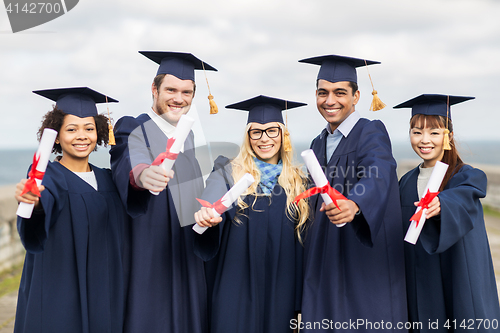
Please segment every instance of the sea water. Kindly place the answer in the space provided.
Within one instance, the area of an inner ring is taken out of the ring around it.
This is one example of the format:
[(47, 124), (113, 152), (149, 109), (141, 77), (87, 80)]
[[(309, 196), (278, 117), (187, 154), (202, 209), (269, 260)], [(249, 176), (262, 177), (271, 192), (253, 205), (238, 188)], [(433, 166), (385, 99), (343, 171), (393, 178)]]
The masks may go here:
[[(5, 185), (15, 184), (23, 178), (26, 178), (28, 168), (32, 162), (34, 153), (36, 148), (31, 149), (0, 150), (0, 186)], [(500, 141), (470, 141), (468, 142), (461, 142), (458, 147), (460, 155), (465, 162), (471, 164), (486, 164), (500, 167)], [(239, 153), (239, 146), (233, 143), (216, 142), (196, 149), (197, 156), (202, 162), (202, 173), (206, 175), (211, 172), (213, 162), (219, 155), (223, 155), (233, 159)], [(418, 157), (412, 149), (409, 142), (399, 142), (393, 143), (393, 155), (397, 161), (412, 159), (418, 161)], [(101, 168), (110, 168), (109, 157), (109, 147), (100, 147), (97, 151), (90, 153), (89, 162)], [(310, 142), (299, 142), (294, 145), (295, 157), (299, 163), (304, 164), (300, 159), (300, 152), (309, 148)], [(51, 161), (55, 158), (54, 154), (51, 158)]]

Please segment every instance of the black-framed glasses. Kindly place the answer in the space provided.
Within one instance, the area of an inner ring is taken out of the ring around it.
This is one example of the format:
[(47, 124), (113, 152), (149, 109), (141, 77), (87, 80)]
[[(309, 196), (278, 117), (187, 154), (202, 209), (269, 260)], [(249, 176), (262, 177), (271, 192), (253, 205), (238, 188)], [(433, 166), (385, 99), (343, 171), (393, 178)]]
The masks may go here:
[(268, 128), (263, 130), (259, 129), (251, 129), (247, 132), (252, 140), (256, 140), (261, 139), (262, 136), (264, 132), (265, 132), (268, 137), (271, 138), (275, 138), (279, 136), (280, 132), (280, 127), (270, 127)]

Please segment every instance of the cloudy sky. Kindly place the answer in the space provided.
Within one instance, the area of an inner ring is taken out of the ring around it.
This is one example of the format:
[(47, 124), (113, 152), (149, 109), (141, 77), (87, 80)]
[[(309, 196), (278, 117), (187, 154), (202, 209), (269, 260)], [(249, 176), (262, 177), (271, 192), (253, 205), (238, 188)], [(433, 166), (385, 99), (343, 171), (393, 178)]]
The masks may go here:
[(308, 103), (309, 106), (288, 111), (288, 122), (293, 140), (304, 142), (313, 139), (325, 125), (315, 106), (315, 82), (318, 66), (297, 63), (299, 59), (320, 55), (336, 54), (376, 60), (383, 64), (368, 67), (375, 87), (388, 107), (375, 113), (368, 110), (371, 100), (371, 87), (366, 68), (357, 70), (362, 99), (357, 107), (363, 116), (384, 121), (393, 141), (407, 140), (409, 111), (393, 110), (392, 106), (423, 93), (475, 96), (475, 100), (452, 107), (456, 134), (462, 141), (494, 139), (500, 141), (498, 99), (500, 82), (500, 0), (354, 0), (346, 1), (324, 0), (191, 0), (175, 1), (141, 0), (81, 0), (74, 9), (53, 21), (27, 31), (12, 34), (5, 9), (0, 7), (0, 109), (3, 125), (0, 134), (0, 149), (36, 147), (35, 135), (43, 114), (51, 108), (51, 102), (30, 92), (39, 89), (74, 86), (88, 86), (119, 100), (120, 104), (109, 104), (114, 121), (124, 115), (138, 115), (149, 110), (151, 103), (150, 86), (158, 66), (139, 54), (138, 50), (157, 50), (190, 52), (217, 68), (218, 72), (207, 72), (211, 90), (220, 109), (219, 115), (208, 116), (208, 92), (202, 71), (197, 73), (197, 92), (194, 104), (201, 118), (206, 141), (240, 142), (246, 118), (244, 112), (225, 110), (226, 105), (261, 94)]

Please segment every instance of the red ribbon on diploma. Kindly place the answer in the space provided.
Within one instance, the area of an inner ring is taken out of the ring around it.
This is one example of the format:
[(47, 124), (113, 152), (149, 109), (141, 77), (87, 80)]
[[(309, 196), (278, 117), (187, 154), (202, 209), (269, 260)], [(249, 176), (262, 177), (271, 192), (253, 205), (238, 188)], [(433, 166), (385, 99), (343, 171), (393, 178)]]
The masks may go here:
[(346, 200), (348, 199), (344, 196), (338, 191), (330, 186), (330, 184), (326, 184), (325, 186), (321, 187), (314, 187), (307, 190), (297, 196), (294, 200), (295, 204), (296, 203), (302, 199), (307, 198), (311, 196), (319, 193), (324, 194), (324, 193), (328, 194), (337, 208), (337, 209), (341, 210), (337, 203), (337, 200)]
[(440, 193), (438, 192), (431, 192), (428, 190), (424, 197), (421, 198), (418, 205), (421, 209), (413, 215), (410, 219), (410, 221), (415, 221), (417, 227), (421, 218), (422, 212), (423, 214), (423, 209), (427, 209), (429, 204), (430, 204), (435, 197)]
[(161, 165), (165, 159), (174, 160), (177, 158), (178, 154), (170, 152), (170, 150), (172, 146), (175, 141), (175, 138), (169, 138), (167, 141), (166, 151), (162, 153), (159, 154), (153, 162), (152, 165)]
[(211, 208), (215, 209), (218, 214), (221, 215), (226, 211), (227, 207), (223, 205), (221, 199), (220, 199), (213, 204), (210, 203), (204, 200), (196, 198), (196, 199), (202, 206), (207, 208)]
[(43, 176), (44, 176), (44, 172), (41, 172), (36, 169), (39, 161), (40, 156), (37, 159), (36, 152), (33, 157), (33, 161), (31, 169), (29, 173), (28, 174), (29, 179), (27, 181), (24, 186), (21, 196), (29, 192), (30, 192), (40, 197), (41, 195), (38, 189), (38, 186), (36, 182), (36, 179), (42, 180)]

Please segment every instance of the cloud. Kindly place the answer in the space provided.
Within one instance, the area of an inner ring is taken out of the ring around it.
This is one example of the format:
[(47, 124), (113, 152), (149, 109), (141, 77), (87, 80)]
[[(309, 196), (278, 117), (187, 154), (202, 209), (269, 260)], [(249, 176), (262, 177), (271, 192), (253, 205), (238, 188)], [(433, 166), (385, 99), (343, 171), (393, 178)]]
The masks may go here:
[(407, 136), (409, 112), (391, 110), (392, 106), (421, 93), (442, 93), (476, 96), (476, 100), (454, 107), (455, 131), (464, 140), (487, 139), (500, 140), (500, 132), (496, 131), (500, 113), (494, 111), (500, 67), (497, 62), (500, 55), (500, 4), (495, 1), (435, 0), (412, 1), (406, 0), (305, 1), (291, 0), (266, 1), (262, 0), (168, 1), (81, 0), (75, 8), (62, 17), (26, 32), (15, 34), (4, 32), (11, 28), (4, 22), (5, 12), (0, 13), (0, 78), (0, 105), (5, 127), (0, 133), (0, 148), (30, 146), (37, 146), (34, 137), (42, 115), (52, 103), (31, 93), (34, 89), (86, 85), (120, 100), (119, 104), (110, 106), (114, 118), (146, 112), (151, 105), (150, 85), (157, 68), (155, 64), (139, 54), (138, 50), (170, 50), (190, 52), (219, 69), (218, 73), (207, 72), (211, 90), (221, 111), (217, 116), (204, 116), (208, 109), (208, 91), (203, 73), (197, 73), (197, 93), (195, 103), (202, 119), (209, 128), (205, 133), (209, 140), (239, 142), (245, 117), (239, 112), (224, 110), (224, 105), (262, 94), (308, 103), (306, 107), (289, 112), (288, 119), (293, 140), (310, 141), (326, 125), (315, 107), (314, 84), (318, 67), (299, 63), (298, 59), (325, 54), (340, 54), (377, 60), (383, 63), (369, 68), (375, 89), (388, 107), (377, 113), (368, 112), (372, 88), (366, 70), (361, 68), (358, 75), (362, 97), (358, 107), (364, 117), (384, 120), (393, 141), (404, 140)]

